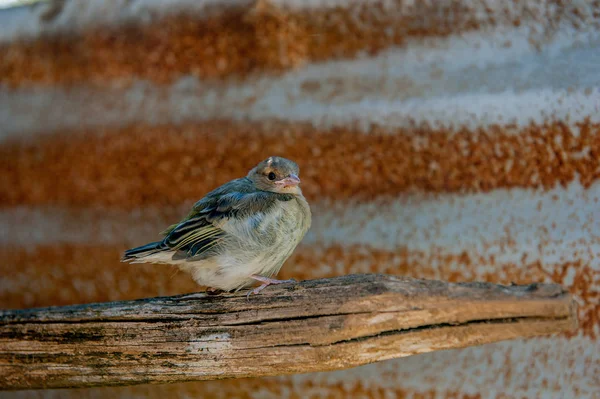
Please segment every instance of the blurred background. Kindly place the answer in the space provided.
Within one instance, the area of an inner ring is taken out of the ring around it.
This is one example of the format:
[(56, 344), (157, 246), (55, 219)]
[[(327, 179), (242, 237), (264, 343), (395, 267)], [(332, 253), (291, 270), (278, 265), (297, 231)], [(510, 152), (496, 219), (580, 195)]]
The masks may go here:
[(600, 383), (600, 1), (498, 0), (229, 0), (64, 0), (56, 1), (2, 1), (0, 21), (0, 308), (21, 308), (128, 299), (199, 291), (189, 276), (165, 265), (125, 265), (118, 261), (123, 250), (158, 238), (158, 233), (184, 215), (194, 202), (217, 186), (244, 173), (270, 154), (291, 158), (300, 165), (304, 191), (313, 209), (313, 228), (280, 273), (281, 278), (303, 279), (372, 272), (457, 281), (483, 280), (499, 283), (557, 282), (568, 288), (578, 300), (580, 324), (575, 334), (514, 341), (398, 359), (339, 372), (155, 386), (2, 393), (5, 398), (145, 398), (188, 397), (269, 398), (340, 397), (477, 398), (482, 397), (599, 398)]

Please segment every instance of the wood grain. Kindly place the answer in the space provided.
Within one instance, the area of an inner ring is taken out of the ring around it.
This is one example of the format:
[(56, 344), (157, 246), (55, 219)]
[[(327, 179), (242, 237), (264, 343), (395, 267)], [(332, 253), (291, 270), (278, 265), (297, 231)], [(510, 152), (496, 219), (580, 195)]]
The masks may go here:
[(82, 387), (174, 382), (287, 374), (341, 369), (392, 358), (408, 356), (438, 350), (457, 348), (511, 339), (558, 333), (575, 328), (577, 324), (575, 304), (570, 294), (556, 284), (540, 284), (504, 286), (485, 283), (450, 283), (384, 275), (368, 274), (307, 281), (267, 288), (260, 295), (247, 298), (244, 292), (216, 296), (203, 293), (117, 302), (21, 310), (0, 311), (0, 390)]

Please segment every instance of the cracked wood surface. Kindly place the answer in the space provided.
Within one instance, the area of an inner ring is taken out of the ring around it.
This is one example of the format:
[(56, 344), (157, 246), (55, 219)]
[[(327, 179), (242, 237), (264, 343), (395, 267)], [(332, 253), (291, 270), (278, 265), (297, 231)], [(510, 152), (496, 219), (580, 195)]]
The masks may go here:
[(351, 275), (328, 279), (311, 280), (268, 288), (259, 295), (246, 298), (246, 292), (214, 296), (202, 293), (116, 302), (21, 310), (0, 311), (0, 389), (70, 388), (149, 383), (166, 383), (197, 380), (289, 374), (341, 369), (383, 360), (439, 350), (465, 347), (504, 340), (557, 333), (572, 330), (577, 324), (574, 299), (560, 285), (540, 284), (504, 286), (486, 283), (450, 283), (384, 275)]

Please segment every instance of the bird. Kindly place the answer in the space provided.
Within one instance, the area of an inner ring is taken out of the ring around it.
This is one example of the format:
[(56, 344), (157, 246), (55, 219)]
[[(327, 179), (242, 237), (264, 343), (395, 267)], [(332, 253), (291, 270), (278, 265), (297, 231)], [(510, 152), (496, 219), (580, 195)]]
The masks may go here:
[(299, 167), (294, 161), (278, 156), (270, 156), (251, 169), (245, 177), (234, 179), (211, 191), (193, 205), (188, 214), (178, 223), (172, 225), (162, 232), (164, 239), (125, 251), (120, 261), (130, 263), (150, 263), (175, 265), (181, 270), (190, 274), (195, 283), (207, 287), (207, 293), (236, 292), (260, 282), (261, 286), (249, 291), (247, 295), (258, 294), (269, 285), (295, 282), (295, 280), (278, 280), (274, 278), (310, 228), (312, 219), (310, 207), (300, 188)]

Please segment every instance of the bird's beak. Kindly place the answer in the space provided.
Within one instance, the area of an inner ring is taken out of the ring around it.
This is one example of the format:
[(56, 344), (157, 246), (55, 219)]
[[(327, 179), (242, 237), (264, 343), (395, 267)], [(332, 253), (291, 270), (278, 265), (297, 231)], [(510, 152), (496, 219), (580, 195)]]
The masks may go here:
[(300, 184), (301, 181), (300, 181), (299, 177), (294, 174), (290, 174), (289, 176), (281, 180), (276, 182), (276, 184), (285, 188), (290, 187), (294, 187)]

